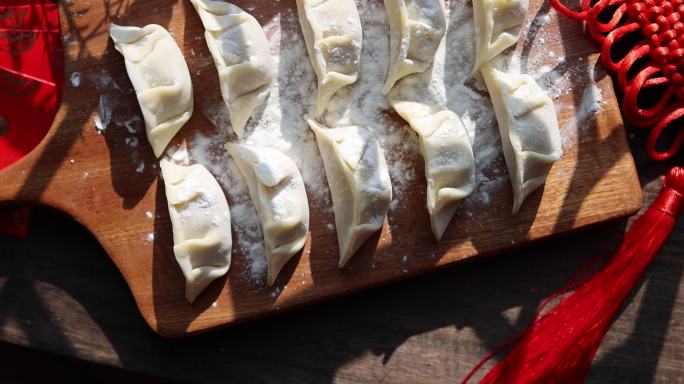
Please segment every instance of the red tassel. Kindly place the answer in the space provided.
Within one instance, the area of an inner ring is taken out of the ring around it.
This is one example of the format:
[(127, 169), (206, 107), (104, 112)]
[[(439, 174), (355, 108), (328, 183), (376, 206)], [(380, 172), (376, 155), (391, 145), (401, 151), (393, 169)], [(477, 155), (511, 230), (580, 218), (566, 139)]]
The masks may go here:
[[(546, 303), (542, 305), (530, 327), (519, 338), (516, 344), (498, 364), (479, 383), (569, 384), (584, 382), (593, 359), (603, 339), (624, 301), (636, 285), (675, 226), (677, 219), (684, 209), (684, 168), (677, 167), (670, 169), (663, 182), (663, 188), (654, 202), (643, 215), (634, 222), (625, 236), (623, 243), (602, 269), (577, 284), (565, 288), (546, 302), (576, 286), (575, 291), (561, 299), (559, 303), (545, 314), (540, 313)], [(463, 382), (468, 382), (478, 368), (493, 356), (481, 361)]]

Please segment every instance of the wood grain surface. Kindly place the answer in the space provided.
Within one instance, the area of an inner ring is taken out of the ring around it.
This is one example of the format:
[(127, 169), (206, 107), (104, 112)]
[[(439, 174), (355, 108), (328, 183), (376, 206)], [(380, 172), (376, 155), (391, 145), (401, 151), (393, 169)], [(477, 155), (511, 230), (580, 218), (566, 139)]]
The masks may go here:
[[(574, 272), (594, 257), (605, 255), (620, 242), (628, 220), (618, 220), (500, 255), (283, 314), (189, 338), (167, 339), (153, 333), (139, 314), (126, 282), (88, 230), (63, 215), (47, 210), (35, 210), (29, 238), (22, 240), (0, 235), (0, 355), (3, 361), (0, 379), (3, 383), (62, 381), (109, 383), (133, 382), (321, 384), (333, 383), (436, 384), (460, 382), (478, 361), (527, 326), (537, 306), (566, 282)], [(681, 220), (609, 331), (590, 372), (587, 384), (675, 384), (684, 382), (684, 219)], [(647, 205), (654, 198), (666, 166), (651, 163), (642, 150), (647, 136), (635, 130), (634, 147)], [(681, 156), (670, 164), (683, 164)]]
[[(536, 51), (563, 50), (569, 65), (587, 65), (575, 78), (577, 91), (564, 94), (555, 102), (579, 105), (585, 84), (594, 76), (606, 102), (600, 113), (583, 127), (580, 135), (553, 170), (545, 187), (530, 197), (518, 215), (510, 216), (511, 193), (509, 188), (492, 195), (489, 205), (482, 204), (478, 217), (470, 221), (458, 214), (440, 244), (433, 241), (425, 208), (424, 181), (419, 180), (405, 196), (405, 208), (390, 215), (389, 224), (363, 247), (344, 271), (337, 268), (336, 234), (323, 224), (332, 221), (331, 213), (312, 210), (310, 238), (303, 252), (282, 271), (275, 290), (242, 277), (247, 263), (236, 244), (229, 277), (217, 280), (191, 305), (185, 301), (183, 277), (173, 258), (171, 231), (162, 184), (158, 183), (153, 153), (146, 145), (140, 156), (147, 165), (142, 173), (135, 172), (136, 165), (129, 161), (131, 151), (124, 143), (124, 129), (109, 129), (98, 135), (92, 118), (98, 106), (99, 94), (91, 78), (104, 70), (121, 84), (129, 85), (120, 55), (114, 51), (106, 33), (110, 22), (141, 25), (153, 22), (168, 27), (185, 53), (199, 102), (218, 95), (214, 70), (206, 66), (209, 55), (204, 43), (196, 40), (203, 30), (188, 1), (150, 0), (91, 1), (63, 3), (62, 25), (65, 36), (66, 73), (80, 72), (87, 81), (78, 88), (66, 87), (63, 103), (51, 132), (35, 151), (0, 174), (0, 201), (19, 201), (50, 206), (67, 213), (91, 231), (123, 275), (146, 322), (160, 335), (181, 336), (249, 319), (436, 270), (471, 257), (506, 251), (532, 241), (632, 214), (641, 206), (642, 195), (610, 80), (596, 63), (595, 47), (584, 38), (578, 25), (565, 21), (547, 23), (543, 27), (553, 39), (548, 39)], [(294, 8), (294, 0), (274, 2), (234, 1), (239, 5), (253, 4), (258, 21), (265, 23), (285, 7)], [(130, 87), (123, 86), (114, 113), (139, 113)], [(175, 140), (180, 141), (192, 133), (213, 128), (203, 115), (197, 112)], [(548, 11), (548, 6), (532, 0), (530, 18)], [(576, 118), (571, 110), (560, 111), (560, 126)], [(519, 49), (531, 56), (536, 52), (523, 44)], [(416, 174), (422, 174), (422, 162), (416, 159)], [(156, 212), (154, 220), (145, 219), (146, 211)], [(145, 241), (148, 234), (154, 232), (154, 242)], [(526, 33), (534, 34), (540, 31), (529, 29)], [(533, 35), (523, 41), (535, 41)], [(198, 77), (198, 69), (207, 72)]]

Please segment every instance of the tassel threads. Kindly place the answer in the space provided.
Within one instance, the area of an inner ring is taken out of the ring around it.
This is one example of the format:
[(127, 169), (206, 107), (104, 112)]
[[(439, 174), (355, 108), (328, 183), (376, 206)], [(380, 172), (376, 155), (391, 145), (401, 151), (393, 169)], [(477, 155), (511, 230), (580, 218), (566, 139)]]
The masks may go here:
[[(501, 383), (512, 384), (557, 384), (582, 383), (587, 375), (592, 361), (603, 339), (624, 301), (636, 285), (675, 226), (677, 219), (684, 209), (684, 168), (676, 167), (668, 172), (663, 182), (663, 188), (654, 202), (641, 217), (632, 224), (617, 252), (611, 257), (602, 269), (586, 279), (570, 294), (565, 297), (553, 308), (543, 315), (538, 312), (536, 318), (505, 357), (482, 379), (481, 384)], [(465, 384), (476, 371), (490, 356), (477, 366), (464, 380)], [(563, 288), (561, 294), (569, 289)]]

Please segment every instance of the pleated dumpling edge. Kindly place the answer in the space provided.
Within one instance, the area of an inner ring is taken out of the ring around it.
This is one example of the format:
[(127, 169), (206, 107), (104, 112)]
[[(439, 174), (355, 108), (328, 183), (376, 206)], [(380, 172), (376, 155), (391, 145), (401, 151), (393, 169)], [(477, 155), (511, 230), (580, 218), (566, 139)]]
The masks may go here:
[(160, 164), (164, 180), (165, 190), (172, 227), (174, 243), (173, 251), (176, 259), (186, 280), (186, 298), (191, 303), (211, 282), (227, 273), (231, 263), (231, 250), (232, 246), (230, 210), (224, 193), (217, 181), (205, 167), (199, 164), (184, 166), (162, 159)]
[(250, 196), (259, 216), (264, 239), (267, 262), (267, 284), (272, 285), (283, 267), (289, 260), (303, 248), (307, 240), (309, 225), (309, 211), (308, 200), (303, 180), (299, 170), (293, 160), (285, 154), (277, 149), (234, 143), (227, 143), (226, 148), (246, 181)]
[(256, 109), (264, 103), (269, 93), (273, 77), (274, 62), (271, 55), (269, 42), (260, 24), (254, 17), (237, 6), (230, 3), (210, 0), (191, 0), (205, 28), (205, 39), (218, 72), (221, 94), (228, 109), (232, 128), (238, 137), (243, 137), (247, 123)]
[(502, 72), (486, 64), (481, 70), (493, 103), (502, 141), (504, 155), (512, 184), (514, 196), (513, 213), (517, 213), (525, 200), (532, 192), (544, 184), (552, 166), (562, 157), (562, 146), (556, 111), (552, 100), (541, 88), (530, 75)]
[(440, 241), (458, 207), (462, 201), (473, 192), (476, 183), (475, 172), (475, 163), (471, 140), (459, 116), (450, 110), (436, 107), (413, 101), (405, 101), (395, 100), (391, 98), (390, 103), (400, 116), (409, 123), (411, 127), (419, 136), (421, 153), (425, 164), (425, 173), (427, 184), (427, 206), (430, 218), (432, 232), (436, 240)]
[(362, 28), (359, 14), (354, 0), (296, 0), (299, 19), (310, 60), (318, 81), (318, 88), (315, 101), (315, 113), (317, 117), (323, 114), (332, 96), (342, 88), (357, 81), (359, 74), (360, 61), (362, 48)]
[(387, 77), (383, 89), (383, 94), (388, 94), (397, 81), (411, 74), (423, 72), (428, 69), (434, 60), (435, 55), (446, 32), (446, 19), (443, 0), (424, 0), (418, 1), (384, 0), (390, 27), (390, 60)]
[(181, 51), (168, 31), (159, 25), (151, 24), (141, 28), (133, 26), (120, 26), (112, 23), (110, 27), (110, 35), (114, 43), (115, 49), (123, 55), (128, 75), (135, 90), (145, 124), (147, 137), (156, 157), (160, 157), (171, 140), (192, 115), (194, 106), (192, 83), (187, 65)]
[(357, 126), (349, 126), (334, 128), (327, 128), (308, 118), (309, 127), (314, 131), (323, 161), (332, 197), (340, 256), (339, 267), (343, 268), (363, 243), (374, 233), (381, 229), (388, 211), (392, 198), (392, 189), (389, 172), (382, 148), (370, 130)]

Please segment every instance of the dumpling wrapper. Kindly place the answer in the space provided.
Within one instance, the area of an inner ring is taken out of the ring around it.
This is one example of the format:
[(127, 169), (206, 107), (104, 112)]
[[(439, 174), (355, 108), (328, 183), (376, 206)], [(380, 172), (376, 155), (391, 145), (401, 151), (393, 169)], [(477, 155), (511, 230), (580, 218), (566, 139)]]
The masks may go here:
[(474, 157), (471, 142), (464, 125), (458, 115), (447, 109), (441, 109), (418, 102), (410, 101), (402, 101), (390, 99), (390, 103), (400, 116), (406, 120), (419, 137), (421, 153), (424, 159), (427, 184), (427, 206), (430, 217), (432, 231), (437, 242), (441, 239), (453, 216), (463, 199), (473, 192), (476, 182)]
[(433, 62), (437, 51), (446, 31), (446, 21), (443, 0), (384, 0), (385, 7), (388, 15), (390, 30), (390, 65), (387, 78), (382, 92), (387, 95), (398, 80), (410, 74), (424, 72)]
[(186, 299), (191, 302), (214, 280), (226, 274), (230, 267), (232, 242), (231, 235), (231, 216), (226, 198), (218, 182), (205, 167), (199, 164), (184, 166), (162, 159), (160, 163), (165, 186), (169, 212), (173, 230), (174, 250), (175, 257), (186, 280)]
[(206, 0), (191, 0), (205, 28), (205, 39), (219, 74), (219, 80), (222, 96), (229, 110), (230, 121), (234, 131), (238, 137), (242, 137), (247, 122), (257, 108), (263, 104), (269, 93), (273, 75), (273, 61), (268, 40), (258, 21), (251, 15), (234, 5), (226, 2)]
[(133, 26), (110, 25), (110, 35), (114, 43), (115, 49), (123, 55), (127, 72), (136, 93), (145, 123), (148, 140), (152, 147), (156, 157), (160, 157), (168, 144), (185, 123), (190, 119), (193, 111), (193, 95), (191, 79), (188, 68), (181, 51), (167, 30), (157, 24), (151, 24), (141, 28)]
[(381, 229), (392, 199), (392, 190), (389, 172), (383, 151), (375, 137), (368, 129), (356, 126), (350, 126), (331, 129), (323, 127), (311, 119), (306, 119), (315, 134), (322, 157), (332, 197), (340, 254), (339, 267), (343, 268), (358, 249), (372, 234)]
[(476, 58), (472, 73), (477, 73), (481, 66), (488, 63), (506, 49), (517, 43), (521, 33), (523, 23), (526, 17), (528, 8), (528, 0), (473, 0), (473, 8), (476, 38)]
[(545, 183), (551, 168), (562, 156), (562, 148), (556, 112), (553, 102), (544, 92), (530, 75), (505, 73), (485, 64), (481, 70), (493, 104), (499, 127), (504, 154), (514, 194), (513, 214), (517, 213), (523, 202), (532, 192)]
[(359, 14), (354, 0), (296, 0), (300, 23), (310, 59), (318, 80), (318, 88), (315, 103), (315, 110), (317, 117), (323, 113), (331, 98), (335, 93), (345, 86), (357, 82), (362, 44), (362, 29)]
[(229, 143), (226, 147), (236, 164), (240, 172), (246, 180), (250, 195), (258, 213), (264, 238), (267, 261), (267, 284), (272, 285), (283, 267), (291, 258), (303, 248), (306, 242), (309, 225), (309, 210), (308, 201), (302, 177), (294, 161), (283, 153), (273, 148), (258, 147), (241, 144)]

